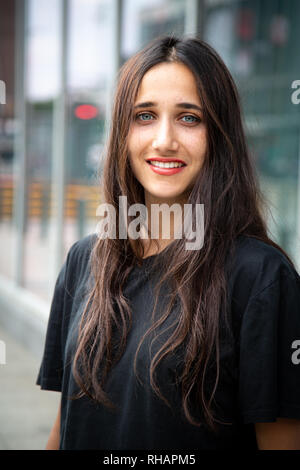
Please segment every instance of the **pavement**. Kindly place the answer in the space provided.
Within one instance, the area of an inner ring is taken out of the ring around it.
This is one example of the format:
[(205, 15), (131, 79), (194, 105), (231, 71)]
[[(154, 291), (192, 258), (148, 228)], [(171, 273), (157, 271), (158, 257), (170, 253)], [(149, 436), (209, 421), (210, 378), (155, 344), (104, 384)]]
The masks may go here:
[[(41, 450), (45, 449), (49, 434), (57, 414), (60, 398), (60, 393), (51, 391), (43, 391), (35, 384), (38, 373), (41, 360), (17, 341), (4, 329), (0, 325), (0, 347), (2, 354), (0, 358), (0, 450)], [(3, 357), (3, 350), (5, 350), (5, 354)]]

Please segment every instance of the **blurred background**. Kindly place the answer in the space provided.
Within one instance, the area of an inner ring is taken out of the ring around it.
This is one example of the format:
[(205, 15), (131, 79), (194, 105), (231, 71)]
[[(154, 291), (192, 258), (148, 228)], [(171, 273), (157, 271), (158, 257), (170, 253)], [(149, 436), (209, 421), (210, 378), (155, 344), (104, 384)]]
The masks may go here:
[(43, 448), (57, 411), (58, 395), (53, 392), (42, 392), (34, 385), (42, 354), (51, 299), (56, 278), (70, 246), (77, 240), (94, 231), (97, 223), (96, 209), (101, 200), (96, 170), (100, 167), (109, 124), (112, 99), (117, 71), (124, 61), (153, 38), (164, 33), (197, 34), (217, 50), (229, 68), (239, 88), (249, 145), (256, 162), (262, 189), (269, 203), (268, 223), (270, 234), (291, 256), (299, 270), (300, 262), (300, 105), (295, 82), (300, 79), (300, 1), (294, 0), (147, 0), (0, 0), (0, 383), (0, 449)]

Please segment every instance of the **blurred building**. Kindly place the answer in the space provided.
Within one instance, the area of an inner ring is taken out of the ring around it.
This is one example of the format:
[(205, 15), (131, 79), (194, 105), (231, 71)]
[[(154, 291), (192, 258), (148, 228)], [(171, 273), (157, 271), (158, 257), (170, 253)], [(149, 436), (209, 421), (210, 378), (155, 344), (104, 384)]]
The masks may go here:
[(102, 0), (0, 0), (0, 196), (0, 321), (37, 351), (41, 350), (54, 282), (68, 250), (74, 241), (94, 231), (97, 223), (96, 209), (100, 201), (98, 178), (108, 127), (115, 76), (121, 64), (151, 39), (163, 33), (198, 34), (218, 51), (232, 73), (239, 87), (250, 147), (255, 157), (262, 188), (269, 202), (271, 211), (267, 216), (271, 235), (292, 257), (300, 267), (300, 103), (300, 93), (292, 100), (296, 80), (300, 80), (300, 1), (294, 0)]

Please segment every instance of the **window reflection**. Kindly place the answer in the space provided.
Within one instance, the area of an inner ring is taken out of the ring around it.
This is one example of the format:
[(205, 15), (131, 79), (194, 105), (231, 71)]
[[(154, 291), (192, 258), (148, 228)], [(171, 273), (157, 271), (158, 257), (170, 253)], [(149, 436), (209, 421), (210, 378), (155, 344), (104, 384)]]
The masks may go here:
[(25, 189), (24, 209), (25, 213), (24, 236), (24, 262), (23, 271), (24, 287), (44, 298), (49, 300), (52, 262), (54, 255), (51, 251), (53, 245), (51, 241), (51, 232), (55, 222), (55, 211), (51, 191), (52, 153), (53, 112), (53, 101), (57, 96), (59, 89), (59, 57), (61, 44), (59, 35), (61, 16), (60, 1), (56, 0), (50, 3), (44, 0), (30, 0), (28, 4), (28, 28), (26, 34), (26, 68), (27, 72), (25, 96), (27, 113), (26, 124), (26, 144)]
[(262, 188), (270, 204), (272, 213), (269, 217), (269, 229), (280, 245), (296, 257), (299, 253), (300, 244), (297, 232), (297, 219), (299, 219), (299, 207), (297, 208), (297, 196), (299, 189), (298, 163), (299, 159), (300, 107), (291, 103), (291, 84), (298, 76), (300, 68), (300, 57), (297, 47), (300, 38), (298, 24), (300, 13), (300, 3), (296, 0), (274, 2), (270, 0), (239, 1), (231, 2), (207, 0), (204, 39), (218, 51), (230, 69), (238, 85), (246, 118), (246, 128), (253, 152), (255, 156)]
[(129, 57), (151, 40), (158, 36), (163, 34), (174, 33), (180, 35), (184, 33), (185, 10), (186, 4), (185, 0), (153, 0), (150, 4), (148, 0), (125, 0), (123, 10), (121, 52), (122, 62), (126, 61)]
[(28, 59), (27, 64), (27, 96), (30, 101), (45, 101), (51, 99), (58, 94), (59, 76), (60, 31), (60, 0), (51, 0), (51, 2), (44, 0), (29, 0), (28, 5), (28, 23), (27, 46)]
[(0, 262), (0, 273), (10, 278), (13, 278), (13, 239), (14, 229), (12, 221), (12, 212), (14, 193), (14, 179), (13, 170), (15, 162), (14, 155), (14, 136), (16, 131), (15, 108), (14, 85), (15, 76), (14, 63), (15, 31), (15, 10), (13, 2), (7, 2), (2, 5), (2, 10), (0, 16), (0, 29), (1, 33), (0, 50), (0, 90), (1, 94), (0, 99), (0, 235), (1, 239)]
[(113, 47), (114, 42), (113, 33), (113, 2), (106, 0), (71, 0), (70, 5), (69, 51), (68, 58), (67, 117), (66, 166), (64, 249), (66, 253), (73, 242), (94, 231), (97, 223), (96, 210), (100, 202), (100, 187), (97, 175), (100, 168), (104, 141), (105, 120), (107, 113), (107, 97), (111, 83), (114, 79), (113, 58), (115, 51)]

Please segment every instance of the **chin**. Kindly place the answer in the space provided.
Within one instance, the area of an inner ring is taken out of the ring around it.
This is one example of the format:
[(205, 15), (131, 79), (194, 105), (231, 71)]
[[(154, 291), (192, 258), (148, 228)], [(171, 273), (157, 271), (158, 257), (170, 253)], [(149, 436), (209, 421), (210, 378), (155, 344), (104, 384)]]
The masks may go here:
[(163, 203), (164, 201), (173, 200), (181, 199), (182, 195), (181, 193), (169, 193), (163, 192), (161, 193), (148, 193), (154, 198), (159, 200)]

